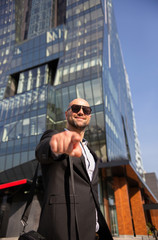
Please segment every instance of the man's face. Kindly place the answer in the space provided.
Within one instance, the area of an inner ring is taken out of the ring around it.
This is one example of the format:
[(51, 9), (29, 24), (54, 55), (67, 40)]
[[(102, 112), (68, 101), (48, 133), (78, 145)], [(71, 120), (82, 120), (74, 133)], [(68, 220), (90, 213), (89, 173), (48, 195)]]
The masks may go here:
[[(89, 124), (91, 116), (91, 114), (85, 114), (84, 105), (85, 107), (89, 107), (89, 106), (88, 102), (83, 99), (74, 99), (69, 105), (68, 109), (65, 114), (66, 114), (67, 124), (68, 129), (73, 130), (77, 129), (77, 130), (81, 131), (85, 129)], [(73, 108), (74, 104), (75, 106), (75, 112), (73, 112)], [(80, 105), (77, 107), (76, 106), (76, 105)], [(77, 108), (77, 111), (76, 113), (76, 109)], [(71, 107), (72, 105), (72, 109)], [(82, 109), (82, 105), (83, 107)]]

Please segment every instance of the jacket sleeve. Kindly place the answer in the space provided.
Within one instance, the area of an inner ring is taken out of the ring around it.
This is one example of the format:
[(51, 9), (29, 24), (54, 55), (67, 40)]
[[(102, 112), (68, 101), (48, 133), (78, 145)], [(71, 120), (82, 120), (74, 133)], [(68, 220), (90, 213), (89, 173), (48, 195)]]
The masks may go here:
[(61, 160), (61, 158), (66, 154), (59, 155), (52, 152), (49, 144), (50, 140), (53, 135), (58, 133), (58, 131), (52, 130), (48, 130), (46, 131), (45, 131), (41, 138), (39, 143), (36, 148), (35, 153), (36, 159), (42, 164), (47, 164), (52, 163), (52, 162), (57, 160)]

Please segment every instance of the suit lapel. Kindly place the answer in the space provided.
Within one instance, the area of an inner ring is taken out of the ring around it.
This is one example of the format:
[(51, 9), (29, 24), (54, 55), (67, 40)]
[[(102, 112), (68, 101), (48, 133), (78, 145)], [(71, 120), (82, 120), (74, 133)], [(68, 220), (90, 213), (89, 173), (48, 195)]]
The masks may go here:
[(73, 165), (74, 171), (88, 182), (90, 182), (90, 180), (87, 172), (85, 162), (83, 154), (80, 158), (74, 157), (71, 158), (73, 162)]
[[(71, 158), (73, 162), (73, 167), (75, 172), (81, 176), (88, 182), (90, 183), (89, 175), (88, 175), (85, 162), (85, 161), (83, 154), (80, 158), (76, 157), (71, 157)], [(95, 168), (93, 174), (92, 182), (94, 178), (95, 180), (97, 176), (96, 176), (98, 173), (97, 169), (98, 167), (98, 159), (95, 153), (88, 147), (90, 151), (94, 158), (95, 162)]]

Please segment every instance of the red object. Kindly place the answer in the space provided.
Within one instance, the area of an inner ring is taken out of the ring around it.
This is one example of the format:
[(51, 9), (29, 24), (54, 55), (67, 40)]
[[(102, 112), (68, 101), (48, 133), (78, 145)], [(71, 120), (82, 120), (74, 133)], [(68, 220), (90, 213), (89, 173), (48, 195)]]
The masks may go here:
[(25, 184), (27, 183), (27, 179), (21, 179), (23, 180), (19, 180), (7, 183), (3, 184), (0, 185), (0, 189), (3, 189), (12, 187), (20, 185)]

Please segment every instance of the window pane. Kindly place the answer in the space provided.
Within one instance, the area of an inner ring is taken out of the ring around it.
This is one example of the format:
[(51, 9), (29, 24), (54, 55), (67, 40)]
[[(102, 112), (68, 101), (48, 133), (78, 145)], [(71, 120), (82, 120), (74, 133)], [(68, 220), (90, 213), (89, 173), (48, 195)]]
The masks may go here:
[(6, 158), (6, 164), (5, 169), (8, 169), (12, 167), (12, 156), (14, 155), (10, 154), (12, 155), (7, 155)]
[(15, 123), (10, 123), (8, 135), (8, 139), (11, 140), (11, 139), (15, 139), (15, 133), (16, 127), (16, 123), (14, 122)]
[(102, 103), (102, 94), (101, 83), (101, 79), (96, 79), (92, 81), (92, 85), (94, 100), (94, 105), (97, 105)]
[(21, 155), (21, 163), (27, 162), (28, 158), (28, 152), (22, 152)]
[(45, 128), (45, 124), (46, 116), (44, 115), (40, 115), (42, 116), (38, 116), (38, 134), (40, 134), (44, 132)]
[(7, 152), (7, 154), (11, 154), (13, 151), (14, 142), (12, 141), (8, 141)]
[(20, 152), (21, 148), (21, 144), (22, 146), (21, 141), (22, 140), (15, 140), (14, 152)]
[(31, 136), (29, 142), (29, 150), (35, 150), (37, 144), (36, 140), (36, 136)]
[(72, 100), (77, 98), (76, 93), (75, 86), (71, 86), (70, 85), (69, 90), (70, 101), (72, 101)]
[(66, 88), (62, 88), (62, 95), (63, 107), (63, 111), (64, 113), (67, 109), (69, 102), (68, 90), (67, 86)]
[(58, 115), (59, 117), (62, 112), (62, 100), (61, 102), (62, 97), (61, 93), (61, 89), (60, 89), (56, 91), (56, 102), (55, 107), (56, 105), (56, 110), (57, 117), (58, 119)]
[(88, 81), (84, 83), (84, 86), (86, 99), (90, 105), (93, 105), (93, 101), (92, 92), (91, 85), (90, 81)]
[(5, 160), (5, 156), (1, 156), (3, 157), (0, 157), (0, 171), (3, 171), (4, 169)]
[(20, 153), (15, 153), (13, 157), (13, 166), (16, 166), (20, 164)]
[(83, 87), (83, 83), (79, 83), (81, 84), (77, 84), (76, 86), (77, 98), (83, 98), (84, 100), (84, 92)]
[(20, 120), (20, 121), (16, 123), (16, 138), (18, 139), (22, 137), (22, 120)]
[(28, 138), (23, 138), (22, 141), (22, 151), (27, 151), (28, 149)]
[(4, 126), (3, 134), (2, 139), (3, 142), (9, 141), (8, 140), (9, 126), (8, 124)]
[(0, 147), (1, 147), (0, 150), (0, 155), (2, 155), (6, 153), (7, 142), (1, 142)]
[(27, 118), (23, 120), (23, 136), (29, 136), (29, 130), (30, 124), (30, 120), (31, 119)]
[(30, 135), (37, 135), (37, 118), (36, 117), (32, 117), (30, 120)]

